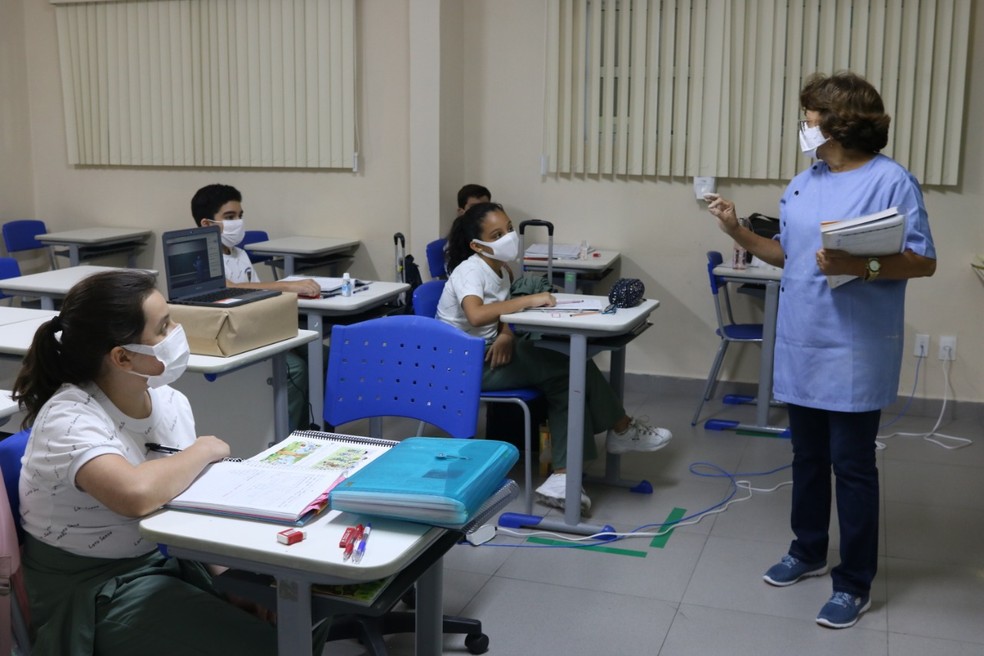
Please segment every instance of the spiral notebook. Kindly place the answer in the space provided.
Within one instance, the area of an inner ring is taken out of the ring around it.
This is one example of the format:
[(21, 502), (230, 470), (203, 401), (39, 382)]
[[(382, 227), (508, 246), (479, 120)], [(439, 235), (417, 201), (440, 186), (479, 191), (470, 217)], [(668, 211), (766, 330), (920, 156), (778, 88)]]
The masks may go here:
[(212, 464), (183, 492), (164, 506), (169, 509), (216, 514), (300, 526), (314, 518), (328, 506), (328, 494), (334, 487), (396, 444), (392, 441), (308, 431), (296, 431), (279, 443), (246, 460), (228, 459)]

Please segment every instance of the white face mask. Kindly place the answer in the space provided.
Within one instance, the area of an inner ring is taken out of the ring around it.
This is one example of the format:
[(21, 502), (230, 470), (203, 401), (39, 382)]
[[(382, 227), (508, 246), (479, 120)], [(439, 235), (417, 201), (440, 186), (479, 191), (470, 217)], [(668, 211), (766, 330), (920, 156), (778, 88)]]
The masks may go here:
[(156, 388), (173, 383), (183, 374), (187, 366), (190, 355), (190, 350), (185, 333), (180, 323), (160, 342), (152, 346), (141, 344), (130, 344), (122, 346), (127, 350), (134, 352), (153, 356), (164, 365), (164, 370), (161, 374), (153, 375), (144, 374), (134, 371), (129, 372), (147, 379), (149, 387)]
[(227, 219), (220, 222), (221, 228), (221, 241), (223, 245), (230, 249), (238, 245), (244, 240), (244, 219)]
[(805, 122), (801, 122), (799, 132), (799, 142), (802, 152), (808, 157), (815, 158), (817, 148), (826, 143), (828, 139), (823, 135), (819, 127), (815, 126), (807, 126)]
[(476, 239), (471, 242), (492, 248), (493, 252), (489, 253), (483, 252), (483, 254), (493, 259), (504, 262), (512, 262), (518, 259), (519, 255), (519, 241), (517, 232), (510, 232), (493, 242), (486, 242)]

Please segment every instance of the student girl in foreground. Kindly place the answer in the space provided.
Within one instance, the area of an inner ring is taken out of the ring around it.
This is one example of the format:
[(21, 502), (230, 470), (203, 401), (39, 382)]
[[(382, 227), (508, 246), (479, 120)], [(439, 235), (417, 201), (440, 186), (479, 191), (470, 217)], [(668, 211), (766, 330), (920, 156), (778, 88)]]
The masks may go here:
[[(487, 390), (533, 387), (543, 392), (547, 400), (552, 439), (552, 461), (555, 471), (536, 491), (538, 500), (546, 505), (562, 507), (566, 488), (566, 476), (569, 363), (566, 355), (548, 349), (536, 348), (530, 340), (517, 339), (508, 326), (500, 321), (501, 316), (528, 308), (555, 305), (552, 294), (544, 293), (510, 298), (513, 276), (507, 264), (518, 259), (518, 237), (501, 205), (489, 202), (474, 205), (455, 220), (448, 237), (449, 279), (438, 305), (437, 318), (486, 341), (486, 354), (482, 389)], [(612, 430), (606, 446), (609, 452), (654, 451), (665, 446), (673, 436), (667, 429), (654, 427), (628, 416), (615, 393), (593, 362), (587, 365), (584, 423), (584, 457), (589, 460), (597, 455), (593, 436), (599, 432)], [(582, 492), (581, 504), (585, 511), (590, 510), (590, 499)]]
[[(190, 354), (183, 329), (170, 319), (167, 303), (155, 289), (153, 277), (140, 271), (124, 270), (94, 275), (75, 285), (66, 296), (60, 315), (39, 327), (14, 386), (14, 397), (26, 410), (25, 426), (32, 426), (20, 478), (21, 517), (25, 533), (23, 563), (32, 623), (37, 632), (34, 655), (275, 654), (277, 633), (272, 625), (224, 600), (213, 588), (210, 571), (202, 564), (162, 556), (138, 531), (138, 521), (183, 491), (208, 464), (229, 455), (229, 445), (214, 436), (196, 437), (194, 421), (187, 397), (168, 386), (184, 372)], [(149, 451), (145, 443), (158, 443), (182, 450), (172, 456)]]

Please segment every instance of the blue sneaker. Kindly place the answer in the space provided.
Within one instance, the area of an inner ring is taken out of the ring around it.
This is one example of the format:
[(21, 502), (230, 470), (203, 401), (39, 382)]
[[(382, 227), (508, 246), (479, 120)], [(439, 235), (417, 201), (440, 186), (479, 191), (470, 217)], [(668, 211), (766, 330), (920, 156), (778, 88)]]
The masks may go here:
[(780, 562), (772, 566), (763, 576), (764, 581), (774, 586), (783, 587), (791, 585), (806, 577), (821, 576), (827, 573), (828, 569), (826, 560), (819, 563), (806, 563), (788, 554), (783, 556)]
[(868, 610), (871, 604), (869, 596), (856, 596), (846, 592), (834, 592), (829, 600), (821, 609), (816, 619), (819, 625), (837, 629), (850, 627), (856, 624), (861, 614)]

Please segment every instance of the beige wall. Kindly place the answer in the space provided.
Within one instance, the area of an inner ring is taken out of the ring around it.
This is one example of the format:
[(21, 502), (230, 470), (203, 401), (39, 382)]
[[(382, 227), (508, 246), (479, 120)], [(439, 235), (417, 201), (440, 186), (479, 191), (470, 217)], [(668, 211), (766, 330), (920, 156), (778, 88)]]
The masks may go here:
[[(565, 179), (539, 176), (543, 101), (544, 3), (515, 0), (440, 1), (441, 21), (412, 22), (409, 3), (392, 0), (365, 0), (359, 3), (361, 48), (360, 172), (73, 169), (66, 162), (53, 7), (43, 0), (0, 0), (4, 20), (0, 22), (0, 220), (31, 212), (55, 230), (93, 224), (148, 226), (157, 231), (191, 224), (187, 201), (197, 187), (217, 180), (243, 189), (248, 226), (268, 229), (273, 235), (298, 234), (353, 236), (364, 242), (353, 269), (360, 276), (390, 279), (393, 275), (392, 233), (403, 230), (415, 246), (431, 240), (454, 211), (453, 194), (460, 182), (487, 183), (515, 220), (543, 217), (556, 223), (558, 241), (586, 240), (623, 251), (622, 275), (643, 278), (650, 296), (661, 299), (654, 326), (633, 346), (628, 361), (629, 371), (696, 378), (705, 377), (716, 342), (702, 256), (707, 249), (728, 250), (729, 242), (693, 198), (690, 180)], [(981, 347), (984, 289), (968, 265), (974, 252), (984, 251), (984, 221), (978, 208), (984, 206), (984, 138), (975, 118), (984, 114), (984, 14), (975, 10), (967, 137), (963, 157), (963, 184), (957, 189), (925, 189), (940, 261), (936, 277), (910, 283), (906, 319), (907, 353), (915, 332), (931, 333), (934, 353), (940, 334), (958, 335), (958, 357), (951, 374), (953, 393), (958, 399), (984, 401), (984, 351)], [(441, 42), (440, 101), (440, 173), (426, 177), (440, 201), (440, 217), (410, 219), (411, 167), (430, 164), (429, 149), (412, 149), (410, 137), (410, 43), (430, 37)], [(782, 184), (752, 184), (721, 180), (719, 189), (736, 200), (741, 211), (775, 213)], [(931, 356), (918, 395), (933, 398), (943, 396), (939, 362)], [(754, 380), (758, 372), (755, 349), (750, 350), (724, 373), (733, 379)], [(913, 381), (915, 358), (906, 355), (901, 388), (907, 392)], [(153, 257), (142, 263), (159, 265), (156, 243)]]
[[(514, 219), (541, 218), (555, 222), (557, 240), (575, 242), (587, 238), (591, 243), (620, 249), (623, 254), (622, 275), (642, 278), (649, 294), (662, 302), (653, 317), (655, 325), (632, 348), (627, 366), (631, 371), (690, 377), (705, 377), (718, 339), (713, 335), (714, 317), (704, 267), (705, 250), (727, 250), (732, 245), (694, 198), (690, 179), (647, 181), (603, 177), (565, 178), (539, 176), (544, 83), (545, 13), (543, 5), (522, 0), (491, 0), (466, 3), (465, 132), (467, 158), (464, 177), (485, 182)], [(957, 360), (952, 369), (952, 387), (957, 399), (984, 401), (984, 352), (981, 335), (984, 316), (984, 287), (968, 266), (974, 252), (984, 252), (984, 163), (981, 156), (984, 133), (976, 127), (984, 111), (984, 11), (975, 13), (967, 136), (963, 158), (963, 184), (958, 188), (924, 190), (940, 261), (934, 278), (910, 282), (906, 316), (906, 354), (910, 353), (914, 332), (924, 332), (932, 335), (932, 351), (918, 396), (943, 397), (942, 371), (935, 352), (940, 334), (958, 336)], [(721, 179), (719, 191), (736, 200), (740, 212), (776, 215), (783, 184), (751, 184)], [(724, 374), (743, 380), (755, 380), (758, 354), (748, 348), (738, 371), (733, 368)], [(905, 356), (901, 387), (907, 394), (913, 382), (915, 357)]]

